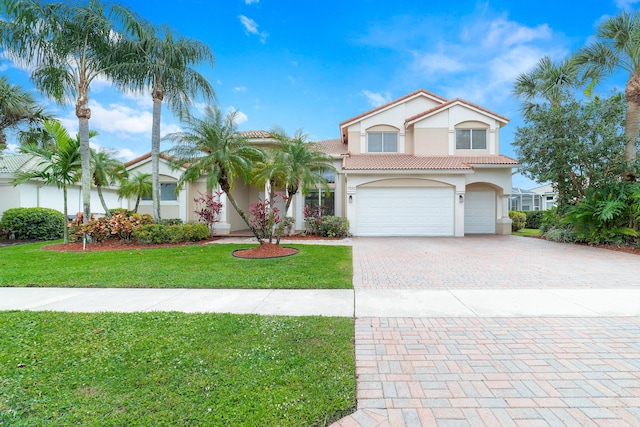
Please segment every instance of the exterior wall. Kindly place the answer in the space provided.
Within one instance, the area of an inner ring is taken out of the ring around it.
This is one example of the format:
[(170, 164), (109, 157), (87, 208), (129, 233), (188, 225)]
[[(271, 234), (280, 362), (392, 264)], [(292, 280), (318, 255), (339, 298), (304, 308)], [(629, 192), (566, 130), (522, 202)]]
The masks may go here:
[[(6, 210), (10, 208), (21, 207), (41, 207), (54, 209), (63, 212), (64, 210), (64, 201), (63, 190), (58, 188), (54, 185), (46, 185), (37, 181), (31, 181), (14, 187), (7, 179), (0, 183), (0, 215)], [(74, 215), (82, 211), (82, 200), (81, 187), (77, 185), (68, 186), (67, 193), (67, 206), (69, 215)], [(127, 207), (126, 201), (120, 200), (118, 197), (116, 188), (109, 187), (101, 189), (108, 209)], [(104, 210), (96, 190), (92, 187), (90, 200), (92, 213), (100, 216), (105, 214)]]
[(448, 128), (415, 128), (415, 149), (414, 154), (417, 156), (445, 156), (449, 154), (448, 132)]

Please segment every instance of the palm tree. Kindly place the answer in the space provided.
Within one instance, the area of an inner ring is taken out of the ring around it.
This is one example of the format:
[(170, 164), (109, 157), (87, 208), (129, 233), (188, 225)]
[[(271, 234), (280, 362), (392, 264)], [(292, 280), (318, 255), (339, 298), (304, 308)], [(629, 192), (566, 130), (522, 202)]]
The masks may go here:
[(118, 192), (119, 198), (126, 198), (135, 197), (136, 199), (134, 210), (137, 213), (140, 201), (143, 197), (150, 196), (152, 188), (151, 178), (151, 174), (138, 172), (130, 177), (123, 178), (120, 182), (120, 186)]
[(238, 205), (232, 193), (235, 181), (238, 177), (248, 180), (254, 161), (261, 159), (264, 155), (262, 150), (252, 145), (237, 132), (235, 121), (237, 117), (237, 112), (230, 112), (224, 118), (219, 108), (208, 106), (205, 110), (205, 117), (200, 119), (188, 113), (184, 116), (184, 124), (188, 130), (167, 135), (163, 138), (176, 144), (167, 152), (173, 157), (172, 164), (177, 168), (187, 165), (178, 182), (179, 189), (187, 182), (194, 181), (205, 175), (207, 188), (209, 191), (218, 185), (226, 195), (227, 199), (242, 218), (259, 242), (262, 243), (262, 239), (249, 220), (246, 214)]
[(21, 146), (20, 152), (36, 156), (40, 161), (37, 166), (38, 170), (20, 172), (13, 182), (14, 186), (35, 178), (43, 179), (46, 184), (54, 184), (63, 191), (65, 225), (64, 230), (64, 243), (69, 243), (68, 229), (67, 186), (78, 181), (81, 173), (80, 148), (79, 140), (70, 137), (66, 129), (57, 121), (47, 120), (44, 125), (45, 129), (52, 137), (55, 142), (52, 150), (45, 149), (34, 145)]
[(135, 61), (119, 64), (126, 75), (131, 76), (129, 80), (121, 83), (122, 88), (142, 92), (150, 89), (153, 105), (153, 113), (151, 143), (151, 151), (153, 186), (152, 198), (153, 202), (153, 215), (156, 221), (160, 221), (160, 193), (159, 170), (160, 146), (160, 126), (162, 102), (166, 101), (170, 109), (180, 115), (192, 102), (192, 97), (201, 94), (208, 100), (214, 96), (213, 89), (206, 79), (190, 66), (198, 63), (207, 62), (213, 65), (214, 58), (209, 46), (198, 41), (182, 38), (174, 34), (167, 25), (158, 29), (133, 16), (129, 19), (134, 25), (135, 38), (124, 43), (123, 47), (127, 53), (134, 53)]
[(38, 105), (30, 94), (21, 87), (16, 85), (12, 85), (5, 76), (0, 76), (0, 151), (6, 147), (6, 137), (5, 130), (25, 124), (30, 125), (41, 122), (46, 118), (43, 108)]
[(127, 172), (122, 162), (119, 161), (112, 157), (110, 153), (105, 151), (101, 151), (91, 150), (91, 161), (93, 182), (96, 187), (98, 195), (104, 210), (107, 218), (111, 218), (111, 214), (106, 204), (102, 191), (102, 186), (107, 186), (121, 180), (127, 176)]
[[(285, 205), (285, 216), (289, 209), (294, 195), (300, 191), (301, 195), (306, 195), (309, 189), (320, 186), (327, 187), (327, 181), (323, 174), (327, 171), (337, 171), (333, 165), (333, 159), (328, 155), (311, 149), (307, 141), (307, 137), (301, 130), (297, 131), (293, 137), (288, 137), (281, 128), (276, 127), (271, 130), (271, 135), (280, 142), (282, 154), (277, 158), (284, 170), (284, 175), (280, 178), (284, 184), (288, 198)], [(278, 245), (284, 224), (280, 223), (277, 235)]]
[(554, 63), (548, 56), (544, 56), (539, 61), (537, 65), (529, 71), (518, 76), (514, 85), (513, 94), (522, 101), (522, 111), (526, 117), (538, 105), (545, 102), (553, 106), (558, 105), (570, 95), (572, 89), (576, 88), (580, 84), (576, 65), (570, 59), (566, 59), (558, 63)]
[(82, 167), (82, 193), (84, 220), (90, 219), (90, 191), (91, 179), (89, 133), (89, 120), (91, 116), (89, 105), (89, 90), (92, 82), (99, 77), (107, 77), (117, 82), (123, 77), (114, 65), (131, 59), (115, 47), (124, 39), (115, 30), (116, 19), (123, 14), (124, 7), (114, 5), (107, 7), (100, 0), (91, 0), (87, 3), (63, 2), (50, 3), (38, 0), (2, 0), (2, 7), (6, 20), (0, 20), (0, 43), (3, 49), (15, 61), (32, 70), (31, 78), (37, 88), (59, 103), (64, 104), (70, 99), (75, 99), (75, 112), (79, 121), (80, 151)]
[[(579, 50), (574, 56), (574, 62), (581, 67), (582, 74), (586, 80), (591, 82), (587, 88), (587, 94), (598, 84), (601, 79), (620, 69), (629, 73), (625, 89), (625, 96), (627, 104), (625, 132), (627, 143), (625, 149), (625, 159), (632, 162), (636, 157), (638, 139), (640, 132), (640, 11), (630, 13), (624, 12), (603, 22), (597, 30), (595, 42)], [(635, 180), (635, 176), (629, 172), (624, 179)]]

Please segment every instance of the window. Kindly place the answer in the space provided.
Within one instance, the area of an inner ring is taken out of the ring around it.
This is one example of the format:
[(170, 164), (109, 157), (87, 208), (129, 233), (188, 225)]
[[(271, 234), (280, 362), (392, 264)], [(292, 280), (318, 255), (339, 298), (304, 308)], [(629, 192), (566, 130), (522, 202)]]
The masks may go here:
[(367, 135), (368, 143), (367, 152), (397, 152), (397, 133), (393, 132), (369, 132)]
[[(160, 183), (160, 201), (177, 201), (177, 196), (175, 192), (177, 187), (177, 183)], [(142, 200), (152, 200), (152, 197), (150, 195), (142, 196)]]
[(487, 134), (486, 129), (456, 129), (456, 149), (487, 149)]
[(334, 190), (326, 191), (321, 189), (319, 190), (311, 190), (305, 197), (304, 205), (309, 207), (313, 212), (320, 207), (322, 208), (321, 216), (325, 216), (330, 215), (334, 215), (335, 209), (335, 203)]

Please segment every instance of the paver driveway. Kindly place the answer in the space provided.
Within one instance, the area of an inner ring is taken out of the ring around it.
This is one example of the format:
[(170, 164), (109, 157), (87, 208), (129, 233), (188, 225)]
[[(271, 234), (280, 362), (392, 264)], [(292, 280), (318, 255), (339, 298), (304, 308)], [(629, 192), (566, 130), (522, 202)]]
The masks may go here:
[[(341, 426), (640, 426), (640, 317), (465, 317), (444, 315), (436, 317), (360, 317), (356, 319), (356, 359), (358, 411), (334, 424)], [(593, 288), (614, 292), (616, 288), (639, 287), (640, 280), (637, 276), (640, 257), (612, 251), (509, 236), (476, 236), (461, 238), (353, 238), (354, 288), (358, 290), (394, 290), (457, 289), (462, 290), (524, 288), (530, 289), (573, 288), (581, 293)]]
[(446, 289), (559, 288), (575, 287), (602, 288), (640, 287), (639, 267), (640, 259), (635, 255), (584, 246), (555, 243), (539, 239), (510, 236), (471, 236), (462, 238), (353, 238), (354, 288), (359, 289)]

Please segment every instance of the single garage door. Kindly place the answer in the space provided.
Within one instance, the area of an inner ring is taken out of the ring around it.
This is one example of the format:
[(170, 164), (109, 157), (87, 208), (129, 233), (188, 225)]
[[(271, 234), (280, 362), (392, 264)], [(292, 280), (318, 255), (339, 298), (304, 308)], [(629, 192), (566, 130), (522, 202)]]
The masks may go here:
[(359, 236), (452, 236), (454, 232), (454, 193), (452, 188), (437, 187), (439, 188), (359, 188), (356, 193), (357, 203), (355, 234)]
[(486, 191), (467, 191), (465, 195), (465, 234), (495, 234), (496, 226), (496, 200), (494, 191), (490, 190)]

